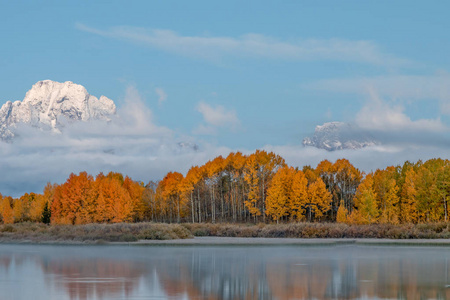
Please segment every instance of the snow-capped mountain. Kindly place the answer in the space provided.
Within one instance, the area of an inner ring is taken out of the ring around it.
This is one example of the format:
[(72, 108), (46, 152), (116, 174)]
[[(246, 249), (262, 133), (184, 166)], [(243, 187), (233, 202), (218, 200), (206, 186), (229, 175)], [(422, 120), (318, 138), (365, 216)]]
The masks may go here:
[(109, 120), (109, 117), (116, 113), (116, 107), (113, 101), (104, 96), (97, 98), (89, 94), (86, 89), (82, 86), (69, 81), (62, 83), (49, 80), (38, 81), (27, 93), (23, 101), (7, 102), (0, 108), (0, 139), (5, 140), (11, 140), (15, 135), (15, 128), (21, 123), (44, 130), (51, 130), (59, 132), (65, 122), (85, 121), (94, 120)]
[(348, 123), (338, 122), (329, 122), (322, 125), (316, 126), (314, 134), (312, 137), (308, 137), (303, 140), (303, 145), (307, 146), (311, 146), (329, 151), (332, 151), (346, 149), (358, 149), (376, 145), (379, 143), (366, 132), (354, 125)]

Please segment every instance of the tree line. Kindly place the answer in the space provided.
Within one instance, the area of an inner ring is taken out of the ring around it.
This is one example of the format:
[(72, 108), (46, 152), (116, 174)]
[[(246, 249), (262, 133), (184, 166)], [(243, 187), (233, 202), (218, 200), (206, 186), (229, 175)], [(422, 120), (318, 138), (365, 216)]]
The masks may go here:
[(99, 174), (95, 177), (84, 172), (73, 174), (62, 184), (47, 184), (42, 194), (28, 193), (17, 199), (0, 196), (0, 213), (3, 224), (28, 221), (59, 224), (115, 223), (148, 221), (161, 222), (190, 222), (194, 223), (211, 222), (255, 223), (260, 222), (334, 222), (354, 224), (385, 223), (395, 224), (406, 223), (448, 222), (448, 206), (447, 199), (450, 194), (450, 164), (448, 160), (434, 159), (412, 163), (408, 161), (402, 165), (389, 167), (365, 174), (344, 158), (333, 162), (324, 159), (316, 167), (306, 166), (300, 169), (288, 166), (282, 157), (272, 152), (258, 150), (248, 156), (239, 152), (231, 153), (226, 157), (219, 156), (201, 166), (192, 166), (185, 176), (178, 172), (169, 172), (161, 181), (144, 184), (119, 173)]

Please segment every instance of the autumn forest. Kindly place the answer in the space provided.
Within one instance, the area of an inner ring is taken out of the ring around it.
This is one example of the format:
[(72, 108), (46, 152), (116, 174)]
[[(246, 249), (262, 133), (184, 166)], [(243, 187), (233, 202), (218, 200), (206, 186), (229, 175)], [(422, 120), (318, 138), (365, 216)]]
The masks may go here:
[(254, 154), (230, 153), (226, 158), (219, 156), (201, 166), (193, 166), (186, 175), (176, 172), (169, 172), (161, 181), (144, 184), (119, 173), (99, 174), (95, 177), (84, 172), (73, 174), (62, 184), (47, 184), (42, 194), (27, 193), (17, 199), (0, 195), (0, 211), (2, 223), (7, 224), (29, 221), (56, 224), (86, 224), (91, 223), (152, 222), (181, 223), (217, 223), (222, 222), (245, 223), (332, 222), (352, 224), (363, 224), (382, 223), (390, 224), (447, 222), (449, 212), (447, 199), (450, 194), (450, 160), (435, 159), (413, 163), (407, 161), (402, 166), (392, 166), (366, 174), (355, 167), (347, 159), (340, 159), (335, 162), (324, 160), (315, 167), (305, 166), (301, 169), (288, 166), (283, 158), (271, 152), (257, 150)]

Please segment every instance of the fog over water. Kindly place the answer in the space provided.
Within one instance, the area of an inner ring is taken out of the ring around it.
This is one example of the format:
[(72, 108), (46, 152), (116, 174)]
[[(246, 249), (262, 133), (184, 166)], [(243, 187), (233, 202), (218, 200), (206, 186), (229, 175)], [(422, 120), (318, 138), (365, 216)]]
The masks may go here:
[(427, 299), (431, 298), (442, 299), (450, 298), (450, 251), (445, 247), (359, 246), (354, 245), (326, 246), (102, 246), (7, 245), (0, 245), (0, 299)]

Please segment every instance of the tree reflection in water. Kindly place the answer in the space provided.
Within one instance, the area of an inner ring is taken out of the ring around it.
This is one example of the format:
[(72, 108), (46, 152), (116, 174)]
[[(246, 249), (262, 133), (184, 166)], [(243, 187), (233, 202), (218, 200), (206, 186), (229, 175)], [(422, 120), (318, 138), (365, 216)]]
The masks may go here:
[(46, 299), (56, 295), (60, 299), (100, 299), (141, 297), (171, 299), (363, 299), (426, 299), (430, 298), (443, 299), (450, 298), (449, 265), (450, 252), (447, 248), (431, 247), (383, 247), (345, 246), (297, 247), (291, 246), (213, 247), (137, 246), (133, 247), (113, 246), (62, 246), (4, 245), (0, 248), (0, 288), (5, 298), (24, 299), (30, 281), (35, 284), (34, 298)]

